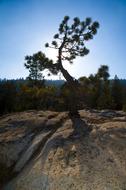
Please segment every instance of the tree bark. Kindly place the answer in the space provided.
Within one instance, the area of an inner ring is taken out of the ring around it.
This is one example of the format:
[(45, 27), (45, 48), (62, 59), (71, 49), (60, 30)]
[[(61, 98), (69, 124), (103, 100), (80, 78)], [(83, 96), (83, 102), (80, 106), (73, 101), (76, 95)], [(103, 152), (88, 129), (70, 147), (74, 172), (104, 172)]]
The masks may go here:
[(65, 70), (61, 62), (59, 64), (59, 68), (64, 77), (69, 84), (73, 84), (74, 82), (74, 81), (73, 77), (69, 74), (67, 70)]
[(78, 98), (79, 98), (77, 94), (78, 92), (77, 88), (79, 87), (79, 84), (77, 80), (73, 80), (75, 79), (69, 74), (67, 70), (65, 70), (62, 64), (61, 55), (60, 55), (59, 59), (58, 66), (61, 72), (66, 80), (68, 84), (68, 87), (70, 91), (70, 95), (71, 94), (69, 98), (69, 115), (72, 117), (80, 117), (78, 111)]

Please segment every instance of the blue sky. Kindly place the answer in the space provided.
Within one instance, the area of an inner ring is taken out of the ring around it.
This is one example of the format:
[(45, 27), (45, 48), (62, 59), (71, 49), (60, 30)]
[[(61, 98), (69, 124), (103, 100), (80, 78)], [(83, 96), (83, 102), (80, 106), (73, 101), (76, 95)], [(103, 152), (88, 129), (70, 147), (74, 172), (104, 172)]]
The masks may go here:
[(105, 64), (109, 65), (111, 78), (113, 78), (116, 73), (119, 78), (126, 78), (126, 57), (125, 59), (126, 51), (126, 0), (0, 0), (0, 78), (16, 78), (25, 77), (29, 74), (24, 67), (24, 59), (25, 55), (31, 55), (36, 52), (41, 50), (50, 58), (55, 59), (55, 53), (51, 50), (45, 48), (44, 45), (47, 42), (51, 42), (53, 35), (57, 32), (59, 24), (65, 15), (69, 15), (71, 19), (76, 16), (77, 16), (82, 20), (87, 17), (91, 17), (93, 21), (97, 20), (100, 24), (100, 28), (97, 35), (89, 42), (87, 42), (87, 46), (90, 50), (90, 53), (85, 57), (76, 59), (73, 65), (65, 64), (65, 67), (69, 70), (70, 74), (77, 78), (81, 76), (88, 76), (92, 73), (96, 73), (99, 66)]

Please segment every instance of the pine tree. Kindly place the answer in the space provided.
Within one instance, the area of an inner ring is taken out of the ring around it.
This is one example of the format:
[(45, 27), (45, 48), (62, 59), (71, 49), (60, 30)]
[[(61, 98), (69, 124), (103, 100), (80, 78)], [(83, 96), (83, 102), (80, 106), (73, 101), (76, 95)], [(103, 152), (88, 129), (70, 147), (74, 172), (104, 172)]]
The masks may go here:
[(78, 96), (77, 98), (77, 92), (79, 92), (79, 85), (78, 81), (73, 78), (66, 69), (64, 69), (63, 65), (63, 61), (68, 61), (69, 63), (73, 63), (73, 60), (77, 58), (75, 57), (81, 56), (83, 57), (89, 53), (89, 49), (87, 49), (85, 44), (86, 42), (87, 41), (93, 39), (93, 37), (97, 32), (98, 27), (99, 29), (99, 23), (97, 22), (92, 22), (91, 18), (86, 18), (85, 21), (79, 21), (81, 20), (77, 17), (74, 18), (72, 24), (69, 24), (69, 16), (65, 16), (63, 20), (59, 26), (59, 29), (58, 33), (54, 35), (54, 39), (51, 44), (46, 43), (45, 46), (48, 47), (56, 49), (58, 52), (58, 57), (56, 65), (57, 69), (62, 73), (67, 82), (68, 83), (71, 97), (70, 99), (71, 101), (70, 114), (76, 116), (74, 115), (78, 115), (77, 108), (78, 101), (77, 103)]
[[(25, 57), (25, 61), (26, 61), (24, 65), (26, 68), (27, 69), (29, 70), (29, 74), (28, 78), (34, 85), (38, 85), (43, 84), (44, 80), (44, 76), (42, 72), (43, 71), (45, 70), (45, 67), (50, 67), (48, 66), (53, 64), (53, 61), (48, 59), (45, 55), (45, 54), (41, 52), (37, 52), (39, 53), (36, 53), (31, 56), (27, 56)], [(52, 71), (52, 68), (51, 69)]]
[(122, 87), (120, 83), (119, 79), (116, 74), (112, 83), (112, 88), (111, 92), (114, 104), (114, 109), (120, 110), (121, 108), (122, 110), (122, 104), (123, 98), (122, 91)]

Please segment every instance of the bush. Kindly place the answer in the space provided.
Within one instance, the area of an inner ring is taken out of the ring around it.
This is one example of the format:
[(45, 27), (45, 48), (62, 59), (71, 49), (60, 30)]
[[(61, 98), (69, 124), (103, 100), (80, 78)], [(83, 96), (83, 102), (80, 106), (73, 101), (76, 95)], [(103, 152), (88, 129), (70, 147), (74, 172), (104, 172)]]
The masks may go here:
[(123, 107), (123, 111), (126, 112), (126, 104), (124, 104)]

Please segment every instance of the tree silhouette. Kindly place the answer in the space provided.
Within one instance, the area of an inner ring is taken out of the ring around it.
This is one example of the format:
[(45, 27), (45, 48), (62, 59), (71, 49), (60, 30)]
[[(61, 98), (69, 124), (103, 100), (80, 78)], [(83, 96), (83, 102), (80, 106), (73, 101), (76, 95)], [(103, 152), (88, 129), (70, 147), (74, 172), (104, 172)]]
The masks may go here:
[(98, 82), (99, 85), (97, 86), (96, 84), (97, 90), (97, 98), (96, 102), (97, 104), (97, 108), (102, 109), (109, 108), (107, 109), (111, 108), (112, 104), (112, 99), (110, 89), (110, 84), (109, 75), (110, 77), (109, 71), (109, 67), (106, 65), (101, 65), (97, 72), (95, 76), (97, 78)]
[(122, 110), (123, 98), (123, 91), (122, 86), (119, 79), (117, 75), (116, 74), (112, 83), (112, 87), (111, 92), (114, 103), (114, 109), (120, 110), (121, 108)]
[(45, 71), (43, 70), (48, 69), (51, 73), (56, 74), (57, 74), (57, 70), (55, 68), (55, 64), (54, 66), (53, 61), (48, 59), (45, 55), (45, 54), (40, 51), (36, 53), (31, 56), (27, 56), (25, 57), (25, 61), (26, 61), (24, 65), (26, 68), (27, 69), (29, 70), (29, 74), (28, 79), (32, 81), (35, 85), (39, 84), (39, 83), (43, 78), (44, 80), (44, 77), (42, 71)]
[(59, 26), (59, 30), (57, 34), (54, 35), (54, 39), (51, 44), (47, 43), (46, 42), (45, 47), (48, 47), (56, 49), (58, 52), (58, 57), (56, 65), (57, 69), (62, 73), (67, 82), (69, 86), (69, 90), (71, 91), (71, 96), (70, 101), (71, 99), (71, 104), (70, 111), (72, 115), (77, 115), (77, 98), (76, 91), (78, 91), (77, 88), (79, 85), (78, 81), (73, 78), (69, 73), (68, 71), (64, 69), (62, 62), (64, 61), (68, 61), (69, 63), (73, 63), (73, 61), (76, 57), (81, 56), (83, 57), (89, 53), (89, 49), (86, 48), (85, 42), (91, 39), (93, 39), (93, 37), (97, 32), (98, 27), (99, 29), (99, 23), (95, 21), (96, 22), (92, 22), (91, 18), (86, 18), (85, 21), (79, 21), (81, 20), (77, 17), (74, 18), (72, 24), (69, 24), (69, 16), (65, 16)]
[(109, 67), (106, 65), (101, 65), (101, 66), (98, 70), (97, 74), (96, 75), (98, 78), (103, 80), (104, 82), (107, 81), (110, 75), (109, 74)]
[(73, 63), (73, 60), (78, 56), (84, 56), (88, 54), (89, 53), (89, 49), (87, 49), (85, 45), (85, 41), (87, 41), (94, 38), (93, 37), (97, 32), (98, 27), (99, 29), (99, 23), (97, 22), (92, 22), (91, 18), (86, 18), (86, 20), (84, 21), (79, 21), (81, 20), (77, 17), (76, 16), (73, 20), (73, 24), (70, 24), (69, 26), (69, 16), (65, 16), (63, 20), (59, 26), (59, 31), (58, 33), (54, 35), (54, 39), (50, 46), (47, 42), (44, 47), (48, 47), (52, 48), (57, 49), (58, 52), (57, 69), (59, 69), (62, 73), (64, 77), (67, 81), (68, 83), (73, 84), (74, 80), (74, 78), (69, 74), (67, 70), (65, 70), (63, 66), (62, 61), (68, 61), (69, 63)]

